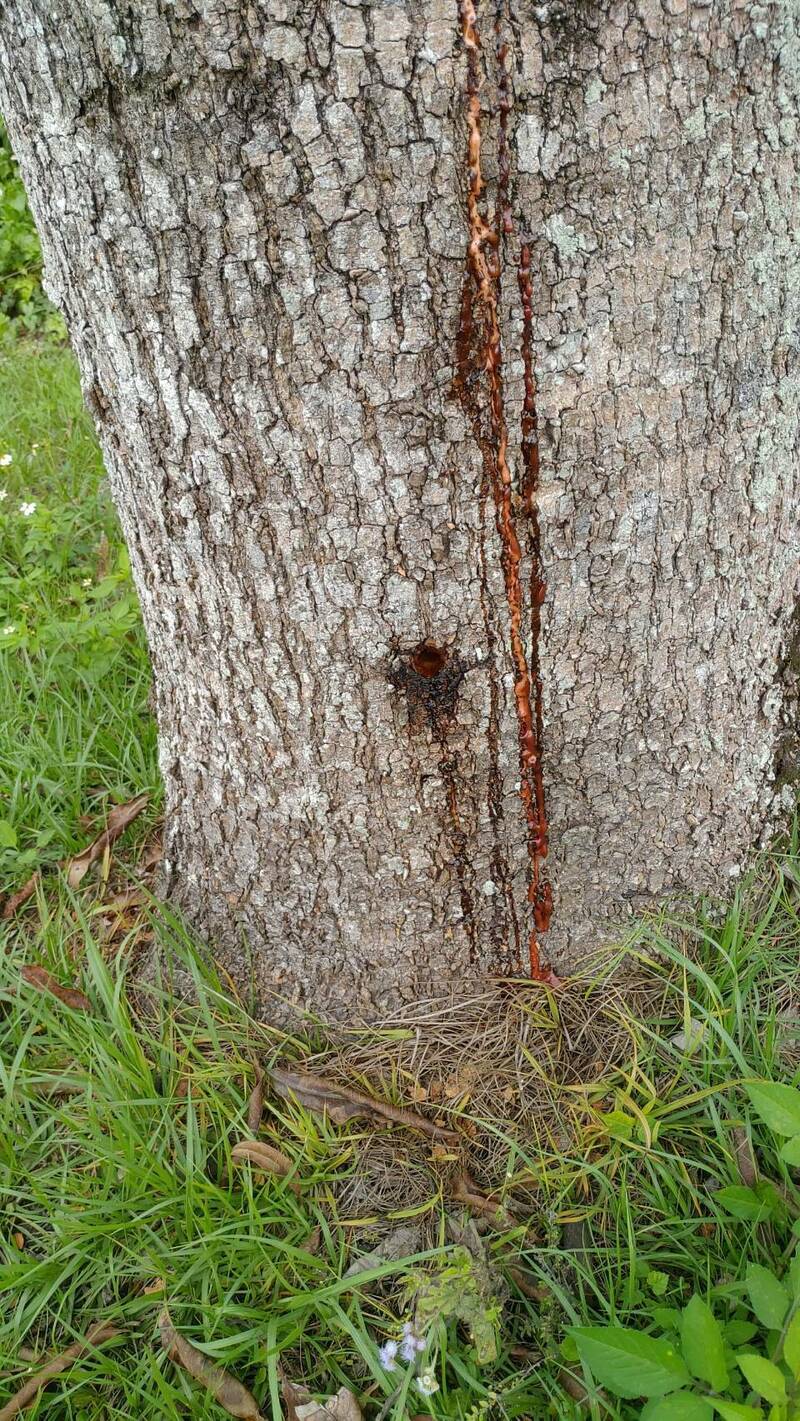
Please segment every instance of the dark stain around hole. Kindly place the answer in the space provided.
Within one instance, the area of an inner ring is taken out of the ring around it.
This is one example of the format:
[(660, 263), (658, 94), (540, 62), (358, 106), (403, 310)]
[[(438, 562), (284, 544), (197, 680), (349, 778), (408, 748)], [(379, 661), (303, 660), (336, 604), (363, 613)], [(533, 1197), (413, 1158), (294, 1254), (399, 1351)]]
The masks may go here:
[(410, 723), (415, 729), (425, 724), (440, 732), (454, 718), (460, 684), (469, 667), (456, 651), (439, 646), (430, 639), (426, 639), (410, 650), (397, 652), (390, 666), (388, 680), (393, 687), (404, 692), (408, 705)]

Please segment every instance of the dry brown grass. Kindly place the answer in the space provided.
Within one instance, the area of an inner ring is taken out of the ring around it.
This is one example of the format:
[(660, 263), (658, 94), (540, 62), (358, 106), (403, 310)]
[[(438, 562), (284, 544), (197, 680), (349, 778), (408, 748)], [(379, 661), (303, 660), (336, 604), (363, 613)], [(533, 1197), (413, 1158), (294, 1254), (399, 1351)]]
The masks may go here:
[(383, 1021), (379, 1029), (334, 1028), (321, 1047), (298, 1060), (295, 1047), (290, 1053), (303, 1070), (457, 1128), (462, 1146), (439, 1145), (409, 1130), (369, 1125), (355, 1142), (358, 1166), (337, 1191), (336, 1204), (340, 1218), (392, 1227), (407, 1210), (435, 1219), (439, 1202), (470, 1193), (490, 1197), (485, 1217), (518, 1203), (522, 1215), (534, 1214), (542, 1181), (525, 1165), (507, 1169), (514, 1145), (529, 1159), (569, 1155), (587, 1113), (586, 1094), (598, 1099), (633, 1053), (630, 1022), (656, 1009), (665, 989), (655, 974), (617, 974), (617, 960), (607, 956), (571, 979), (558, 992), (527, 981), (494, 980), (470, 997), (426, 1000)]

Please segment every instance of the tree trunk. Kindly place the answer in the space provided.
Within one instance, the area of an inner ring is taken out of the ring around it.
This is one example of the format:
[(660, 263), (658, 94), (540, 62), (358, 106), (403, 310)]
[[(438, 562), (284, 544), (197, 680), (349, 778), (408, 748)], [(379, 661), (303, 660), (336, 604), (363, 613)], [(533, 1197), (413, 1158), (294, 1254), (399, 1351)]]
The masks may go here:
[[(723, 886), (774, 812), (788, 632), (798, 569), (798, 19), (789, 3), (622, 0), (480, 3), (473, 35), (470, 0), (340, 3), (336, 0), (0, 0), (0, 98), (42, 236), (50, 294), (65, 312), (131, 555), (152, 653), (167, 811), (168, 889), (240, 978), (331, 1015), (375, 1014), (446, 986), (468, 991), (486, 973), (527, 970), (529, 938), (545, 925), (547, 882), (556, 895), (552, 927), (540, 947), (560, 968), (661, 896)], [(538, 774), (541, 764), (550, 823), (548, 862)], [(546, 592), (538, 634), (539, 525)]]

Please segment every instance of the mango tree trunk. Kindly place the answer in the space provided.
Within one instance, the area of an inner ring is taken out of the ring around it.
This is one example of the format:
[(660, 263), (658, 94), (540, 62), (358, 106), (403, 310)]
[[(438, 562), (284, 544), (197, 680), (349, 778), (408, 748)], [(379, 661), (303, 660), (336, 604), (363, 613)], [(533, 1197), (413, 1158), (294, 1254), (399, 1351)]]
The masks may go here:
[(167, 889), (239, 978), (332, 1015), (376, 1015), (437, 990), (471, 991), (485, 974), (564, 968), (662, 896), (723, 887), (775, 814), (792, 679), (788, 642), (797, 581), (800, 70), (796, 11), (787, 3), (626, 0), (364, 3), (329, 0), (0, 0), (0, 99), (42, 236), (49, 292), (65, 313), (130, 552), (152, 654), (166, 801)]

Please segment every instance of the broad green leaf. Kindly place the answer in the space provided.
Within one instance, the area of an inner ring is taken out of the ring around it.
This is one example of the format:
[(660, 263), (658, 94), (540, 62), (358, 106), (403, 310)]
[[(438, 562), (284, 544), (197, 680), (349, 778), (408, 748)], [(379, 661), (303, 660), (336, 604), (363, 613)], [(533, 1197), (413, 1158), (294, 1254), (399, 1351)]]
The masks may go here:
[(679, 1309), (660, 1306), (652, 1308), (652, 1316), (657, 1325), (665, 1331), (678, 1331), (680, 1326), (681, 1313)]
[(755, 1324), (734, 1318), (724, 1326), (724, 1334), (727, 1341), (733, 1346), (740, 1346), (751, 1340), (756, 1334), (758, 1330)]
[(785, 1162), (794, 1167), (800, 1167), (800, 1134), (798, 1134), (788, 1140), (783, 1146), (780, 1152), (780, 1156)]
[(0, 848), (15, 848), (17, 845), (17, 835), (15, 829), (9, 821), (0, 818)]
[(778, 1329), (782, 1327), (790, 1302), (789, 1292), (771, 1271), (758, 1264), (751, 1264), (747, 1270), (745, 1281), (753, 1311), (760, 1322), (767, 1328)]
[(575, 1338), (583, 1361), (589, 1368), (596, 1381), (618, 1396), (629, 1398), (662, 1396), (684, 1385), (690, 1379), (685, 1365), (673, 1345), (664, 1340), (651, 1337), (631, 1329), (615, 1327), (570, 1328), (570, 1335)]
[(772, 1362), (755, 1354), (739, 1354), (736, 1362), (751, 1388), (770, 1403), (782, 1403), (786, 1398), (785, 1377)]
[(637, 1123), (635, 1119), (619, 1109), (609, 1112), (598, 1115), (599, 1122), (611, 1137), (624, 1141), (630, 1140), (633, 1136)]
[(762, 1421), (763, 1415), (763, 1408), (727, 1401), (723, 1401), (713, 1398), (712, 1403), (718, 1414), (726, 1421)]
[(800, 1091), (787, 1085), (771, 1082), (756, 1082), (744, 1087), (754, 1109), (767, 1126), (779, 1135), (790, 1136), (800, 1134)]
[(713, 1199), (735, 1218), (751, 1221), (762, 1221), (769, 1218), (774, 1209), (769, 1201), (759, 1197), (753, 1190), (746, 1186), (729, 1186), (715, 1192)]
[(725, 1359), (725, 1348), (721, 1329), (710, 1308), (696, 1293), (683, 1310), (680, 1327), (682, 1355), (692, 1375), (705, 1382), (715, 1391), (723, 1391), (728, 1385), (729, 1377)]
[(667, 1290), (670, 1282), (669, 1275), (659, 1270), (650, 1270), (646, 1277), (646, 1283), (652, 1294), (657, 1297), (663, 1297)]
[(800, 1380), (800, 1312), (796, 1312), (793, 1317), (788, 1327), (784, 1341), (783, 1354), (785, 1360), (796, 1380)]
[(713, 1421), (713, 1410), (709, 1401), (697, 1394), (683, 1390), (649, 1402), (642, 1412), (640, 1421)]

